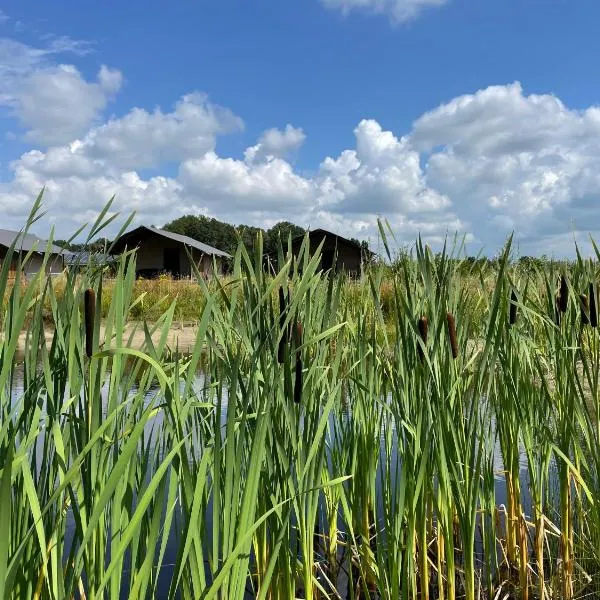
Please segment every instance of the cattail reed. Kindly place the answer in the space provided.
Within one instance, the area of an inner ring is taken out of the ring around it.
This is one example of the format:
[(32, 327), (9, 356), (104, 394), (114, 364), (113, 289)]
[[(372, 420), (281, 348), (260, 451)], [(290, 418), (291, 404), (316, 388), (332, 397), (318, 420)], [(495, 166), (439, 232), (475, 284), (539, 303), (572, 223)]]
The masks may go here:
[[(283, 287), (279, 287), (279, 310), (280, 328), (283, 329), (285, 323), (286, 317), (286, 312), (287, 304), (285, 294)], [(287, 339), (286, 333), (284, 332), (279, 342), (278, 351), (278, 361), (280, 364), (284, 362)]]
[(87, 289), (84, 294), (84, 309), (85, 331), (85, 340), (86, 354), (88, 358), (92, 356), (93, 352), (94, 319), (95, 317), (95, 293), (93, 289)]
[(557, 307), (560, 312), (565, 313), (567, 309), (568, 301), (568, 286), (566, 277), (562, 274), (560, 280), (560, 285), (559, 294), (557, 300)]
[(510, 306), (509, 313), (509, 325), (513, 326), (516, 322), (517, 316), (517, 296), (514, 288), (511, 292)]
[(295, 403), (299, 404), (301, 399), (303, 382), (303, 376), (302, 369), (303, 369), (301, 353), (299, 349), (302, 344), (303, 332), (302, 324), (299, 322), (296, 323), (296, 358), (295, 375), (294, 398)]
[[(423, 316), (418, 320), (418, 328), (421, 339), (423, 343), (423, 347), (427, 345), (428, 327), (428, 322), (427, 317)], [(424, 356), (423, 349), (419, 345), (418, 349), (419, 359), (423, 362)]]
[(447, 320), (448, 333), (452, 354), (453, 359), (456, 359), (458, 356), (458, 347), (455, 318), (449, 311), (446, 316)]
[(590, 321), (590, 325), (594, 328), (596, 328), (598, 324), (597, 306), (596, 299), (595, 287), (594, 283), (589, 283), (589, 297), (590, 315), (589, 317)]
[(588, 296), (584, 294), (580, 294), (579, 299), (580, 297), (581, 315), (581, 323), (584, 325), (588, 325), (590, 321), (589, 318), (590, 307), (589, 300)]

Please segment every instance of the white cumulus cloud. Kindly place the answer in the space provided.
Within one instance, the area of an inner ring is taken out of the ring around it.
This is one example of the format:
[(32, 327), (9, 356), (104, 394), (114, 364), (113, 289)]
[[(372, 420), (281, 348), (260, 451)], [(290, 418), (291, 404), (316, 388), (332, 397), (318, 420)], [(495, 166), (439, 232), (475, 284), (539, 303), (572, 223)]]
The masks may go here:
[[(419, 232), (432, 243), (458, 231), (474, 244), (484, 243), (493, 253), (514, 228), (522, 252), (554, 250), (559, 255), (572, 250), (572, 235), (581, 239), (587, 230), (600, 236), (600, 108), (592, 106), (576, 111), (551, 94), (526, 94), (519, 83), (493, 86), (452, 99), (422, 114), (407, 132), (392, 132), (374, 119), (362, 119), (354, 129), (355, 142), (335, 156), (324, 156), (312, 173), (299, 170), (291, 159), (306, 140), (303, 130), (289, 124), (283, 129), (269, 129), (238, 158), (218, 152), (219, 137), (243, 130), (242, 119), (197, 91), (183, 96), (169, 109), (132, 108), (122, 116), (100, 121), (104, 103), (118, 91), (123, 75), (104, 66), (92, 82), (86, 81), (75, 67), (52, 64), (50, 48), (34, 51), (28, 46), (17, 60), (18, 48), (0, 42), (0, 52), (13, 58), (0, 64), (0, 102), (28, 127), (28, 136), (43, 145), (19, 156), (9, 165), (9, 179), (0, 183), (0, 207), (7, 227), (21, 225), (41, 187), (46, 187), (46, 208), (61, 237), (92, 219), (111, 196), (116, 195), (114, 208), (124, 213), (136, 211), (138, 223), (162, 224), (185, 213), (203, 213), (232, 222), (268, 226), (283, 218), (310, 227), (325, 227), (343, 235), (377, 240), (377, 217), (388, 219), (400, 242), (411, 242)], [(27, 85), (51, 78), (45, 93), (26, 102)], [(85, 98), (85, 113), (78, 113), (74, 98)], [(65, 38), (56, 45), (85, 51)]]
[(553, 95), (525, 95), (519, 83), (489, 87), (476, 93), (458, 97), (425, 114), (415, 122), (411, 138), (415, 147), (428, 154), (426, 170), (430, 184), (453, 199), (459, 212), (470, 212), (483, 237), (490, 237), (494, 241), (514, 229), (522, 239), (532, 239), (559, 232), (571, 227), (583, 229), (590, 226), (600, 229), (598, 198), (600, 194), (600, 108), (593, 106), (581, 111), (570, 109)]
[(121, 88), (122, 78), (120, 71), (101, 66), (95, 81), (87, 81), (75, 66), (68, 64), (54, 64), (53, 59), (59, 55), (68, 54), (81, 55), (90, 51), (87, 44), (65, 37), (52, 39), (45, 47), (37, 48), (6, 38), (0, 39), (0, 107), (6, 107), (25, 130), (25, 136), (27, 140), (49, 146), (70, 142), (76, 137), (85, 133), (102, 113), (107, 104)]
[(236, 213), (243, 220), (244, 212), (260, 214), (269, 212), (281, 215), (306, 212), (314, 196), (314, 187), (312, 182), (295, 173), (291, 165), (282, 159), (275, 158), (265, 163), (250, 165), (244, 161), (220, 157), (213, 152), (209, 152), (202, 157), (185, 161), (180, 168), (179, 179), (188, 194), (192, 197), (200, 198), (202, 202), (229, 214)]
[(123, 168), (153, 167), (165, 162), (182, 160), (189, 157), (200, 156), (214, 149), (217, 136), (243, 129), (243, 121), (229, 110), (210, 103), (206, 95), (199, 93), (186, 94), (176, 103), (173, 112), (165, 113), (158, 107), (151, 113), (143, 109), (135, 108), (122, 118), (112, 119), (103, 125), (93, 129), (83, 140), (79, 151), (84, 154), (109, 161)]
[(449, 198), (429, 187), (420, 163), (419, 153), (413, 149), (409, 137), (397, 138), (391, 131), (384, 131), (377, 121), (363, 119), (355, 129), (356, 149), (344, 151), (337, 159), (327, 158), (322, 162), (319, 179), (320, 195), (319, 201), (321, 206), (337, 212), (367, 214), (377, 213), (385, 215), (443, 212), (451, 205)]
[(75, 67), (68, 65), (59, 66), (35, 72), (24, 80), (16, 91), (14, 110), (16, 115), (27, 130), (26, 136), (28, 140), (48, 145), (65, 143), (84, 133), (103, 111), (109, 101), (120, 88), (122, 78), (120, 73), (102, 66), (95, 82), (87, 82)]
[(245, 158), (247, 162), (258, 162), (275, 158), (283, 158), (287, 156), (300, 148), (305, 141), (306, 137), (302, 129), (293, 127), (289, 123), (283, 131), (276, 128), (272, 128), (264, 132), (258, 141), (256, 145), (249, 147), (245, 152)]

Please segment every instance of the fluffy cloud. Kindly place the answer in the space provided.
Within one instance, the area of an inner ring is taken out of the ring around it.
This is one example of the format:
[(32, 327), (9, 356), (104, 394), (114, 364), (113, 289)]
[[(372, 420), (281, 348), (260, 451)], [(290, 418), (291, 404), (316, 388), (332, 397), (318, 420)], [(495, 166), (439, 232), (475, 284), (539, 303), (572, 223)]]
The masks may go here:
[(262, 134), (256, 145), (249, 147), (245, 153), (245, 158), (247, 162), (258, 162), (275, 158), (282, 158), (299, 149), (304, 142), (306, 137), (302, 129), (293, 127), (289, 123), (283, 131), (276, 128), (269, 129)]
[(15, 100), (15, 89), (22, 78), (31, 74), (33, 70), (43, 64), (47, 56), (52, 54), (51, 49), (44, 49), (34, 48), (15, 40), (4, 38), (0, 38), (0, 103), (6, 105)]
[(307, 219), (312, 226), (319, 226), (373, 241), (378, 239), (377, 218), (381, 217), (387, 220), (399, 240), (413, 240), (420, 233), (431, 242), (439, 242), (447, 232), (466, 231), (467, 225), (452, 211), (452, 203), (448, 197), (428, 185), (427, 177), (420, 164), (420, 155), (412, 146), (409, 136), (398, 138), (392, 132), (383, 130), (380, 124), (373, 120), (362, 120), (354, 130), (356, 142), (355, 148), (343, 151), (337, 158), (327, 157), (321, 164), (319, 172), (314, 178), (316, 188), (315, 205)]
[(0, 206), (7, 207), (8, 213), (25, 217), (28, 207), (41, 188), (45, 186), (45, 198), (49, 211), (63, 213), (62, 226), (68, 228), (87, 221), (91, 210), (98, 209), (113, 195), (117, 196), (119, 209), (127, 213), (136, 211), (142, 219), (157, 219), (158, 223), (178, 215), (189, 207), (206, 210), (195, 198), (183, 193), (181, 185), (176, 178), (160, 176), (144, 179), (133, 169), (160, 165), (166, 162), (209, 156), (215, 145), (217, 135), (240, 129), (244, 125), (240, 119), (224, 108), (211, 104), (204, 94), (190, 94), (181, 98), (172, 112), (166, 113), (157, 108), (152, 114), (136, 107), (121, 119), (112, 119), (105, 124), (91, 129), (83, 138), (61, 146), (50, 147), (44, 152), (37, 150), (29, 151), (11, 164), (13, 178), (11, 182), (0, 186)]
[(214, 149), (217, 136), (241, 129), (243, 125), (242, 121), (228, 110), (211, 104), (205, 95), (198, 93), (184, 95), (176, 104), (173, 112), (165, 113), (158, 108), (151, 113), (136, 107), (119, 120), (115, 118), (100, 126), (93, 128), (82, 138), (61, 146), (54, 146), (43, 152), (36, 150), (26, 153), (14, 165), (15, 170), (25, 169), (49, 178), (58, 178), (70, 175), (89, 177), (110, 173), (117, 173), (131, 169), (155, 167), (168, 162), (179, 161), (192, 157), (200, 157)]
[[(420, 231), (437, 239), (447, 231), (462, 230), (465, 226), (452, 211), (449, 199), (428, 186), (417, 152), (411, 147), (409, 138), (398, 138), (372, 120), (364, 120), (355, 128), (356, 148), (344, 151), (338, 158), (326, 158), (316, 173), (309, 177), (298, 174), (289, 162), (270, 153), (261, 160), (251, 151), (257, 148), (284, 153), (300, 143), (299, 130), (289, 127), (275, 136), (264, 134), (257, 143), (246, 151), (244, 160), (222, 157), (214, 151), (214, 137), (237, 119), (230, 115), (222, 123), (217, 119), (201, 131), (210, 131), (210, 142), (190, 146), (197, 136), (181, 137), (185, 132), (194, 132), (198, 116), (220, 114), (203, 96), (185, 96), (172, 113), (154, 112), (155, 118), (137, 108), (121, 119), (91, 130), (82, 140), (40, 151), (30, 151), (12, 164), (14, 176), (9, 188), (24, 209), (23, 198), (32, 197), (44, 184), (52, 211), (65, 211), (64, 227), (70, 219), (75, 224), (88, 217), (88, 209), (102, 205), (101, 199), (117, 194), (119, 208), (126, 212), (137, 210), (140, 220), (155, 220), (160, 213), (163, 221), (193, 208), (233, 221), (267, 225), (282, 219), (292, 219), (305, 225), (326, 227), (358, 236), (375, 236), (377, 215), (386, 216), (399, 234), (413, 237)], [(155, 177), (144, 181), (131, 167), (158, 163), (168, 157), (182, 159), (176, 177)], [(193, 98), (202, 98), (202, 110), (180, 110)], [(107, 135), (106, 128), (115, 142), (108, 146), (97, 141)], [(144, 128), (130, 127), (139, 117), (142, 111)], [(172, 121), (178, 136), (166, 136)], [(190, 121), (179, 118), (188, 113)], [(8, 202), (9, 192), (0, 201)]]
[(26, 136), (28, 140), (47, 145), (60, 144), (70, 141), (85, 132), (88, 128), (100, 115), (108, 102), (120, 88), (122, 80), (121, 74), (102, 65), (95, 82), (87, 82), (75, 67), (68, 65), (61, 65), (36, 72), (25, 79), (17, 90), (14, 111), (16, 115), (27, 130)]
[(415, 122), (411, 138), (414, 146), (429, 155), (426, 169), (429, 183), (453, 199), (459, 212), (470, 212), (479, 226), (482, 237), (494, 240), (514, 229), (524, 238), (529, 240), (562, 231), (567, 227), (587, 227), (597, 219), (597, 198), (600, 193), (600, 109), (592, 107), (582, 111), (570, 110), (557, 98), (551, 95), (524, 95), (521, 84), (489, 87), (474, 94), (461, 96), (424, 115)]
[(302, 215), (310, 208), (314, 195), (314, 187), (312, 182), (295, 173), (290, 164), (280, 158), (256, 165), (250, 165), (244, 161), (227, 158), (221, 158), (213, 152), (209, 152), (202, 157), (186, 161), (181, 165), (179, 179), (188, 194), (229, 215), (235, 214), (242, 223), (245, 215), (257, 217), (266, 213), (277, 215)]
[(354, 11), (363, 11), (375, 14), (383, 14), (388, 15), (393, 22), (400, 23), (408, 21), (417, 17), (424, 9), (441, 6), (449, 0), (322, 0), (322, 3), (328, 8), (341, 10), (345, 14)]
[(450, 206), (450, 200), (429, 187), (420, 165), (420, 156), (412, 147), (408, 137), (398, 139), (391, 131), (384, 131), (375, 120), (362, 120), (355, 130), (356, 150), (345, 150), (337, 159), (328, 158), (321, 164), (320, 191), (319, 205), (332, 211), (347, 213), (378, 213), (388, 215), (441, 212)]
[(0, 39), (0, 106), (6, 106), (25, 129), (27, 140), (46, 145), (55, 145), (69, 142), (87, 131), (89, 127), (101, 114), (107, 104), (120, 89), (122, 82), (121, 72), (101, 66), (95, 81), (87, 82), (77, 68), (71, 65), (52, 64), (51, 58), (67, 53), (82, 55), (90, 49), (83, 43), (64, 37), (53, 39), (45, 48), (35, 48), (10, 39)]
[(200, 156), (215, 149), (216, 136), (241, 130), (243, 126), (242, 120), (226, 109), (210, 103), (205, 94), (193, 93), (184, 96), (177, 102), (172, 112), (164, 114), (159, 107), (151, 113), (143, 109), (135, 108), (122, 118), (110, 120), (105, 124), (92, 130), (84, 139), (79, 149), (80, 153), (109, 161), (123, 168), (133, 168), (154, 167), (165, 162), (184, 160), (189, 157)]
[[(287, 160), (306, 140), (302, 130), (289, 125), (284, 130), (269, 129), (237, 159), (217, 153), (218, 136), (242, 130), (241, 119), (197, 92), (183, 96), (170, 111), (135, 108), (123, 116), (89, 128), (85, 134), (49, 148), (27, 152), (11, 164), (11, 180), (0, 184), (0, 206), (9, 224), (21, 224), (29, 206), (43, 185), (46, 189), (47, 209), (62, 236), (81, 223), (89, 222), (110, 196), (117, 195), (116, 209), (126, 213), (136, 210), (139, 222), (161, 224), (184, 213), (199, 212), (234, 222), (268, 226), (281, 219), (290, 219), (308, 227), (324, 227), (346, 235), (377, 240), (377, 216), (388, 219), (400, 243), (412, 241), (419, 232), (434, 243), (457, 231), (494, 252), (513, 228), (522, 252), (566, 253), (573, 248), (572, 235), (584, 240), (580, 232), (592, 227), (600, 230), (600, 109), (571, 110), (553, 95), (526, 95), (519, 83), (495, 86), (453, 99), (422, 115), (403, 136), (385, 129), (377, 121), (364, 119), (354, 128), (355, 144), (338, 155), (324, 158), (313, 174), (301, 173)], [(112, 71), (102, 70), (95, 85), (114, 92), (121, 81)], [(158, 173), (161, 166), (168, 166), (170, 174), (145, 177), (138, 170), (150, 167)]]
[(166, 208), (176, 211), (182, 207), (176, 202), (180, 187), (174, 179), (158, 176), (145, 180), (135, 171), (120, 171), (106, 167), (101, 163), (86, 160), (69, 153), (67, 148), (53, 148), (47, 153), (33, 151), (26, 154), (12, 165), (14, 178), (8, 185), (0, 186), (0, 207), (6, 208), (22, 222), (39, 191), (45, 187), (45, 208), (64, 230), (87, 221), (82, 217), (90, 211), (98, 212), (110, 197), (117, 194), (119, 209), (127, 213), (138, 211), (147, 216), (162, 213)]

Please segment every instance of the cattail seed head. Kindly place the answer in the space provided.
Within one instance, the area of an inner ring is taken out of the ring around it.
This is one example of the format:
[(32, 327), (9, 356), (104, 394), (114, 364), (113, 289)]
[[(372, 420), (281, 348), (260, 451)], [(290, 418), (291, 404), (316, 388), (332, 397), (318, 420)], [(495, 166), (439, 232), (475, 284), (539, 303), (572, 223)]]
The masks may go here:
[(561, 299), (560, 294), (557, 294), (555, 298), (555, 320), (558, 326), (559, 324), (560, 326), (561, 316)]
[[(280, 327), (283, 328), (286, 318), (286, 300), (285, 293), (282, 287), (279, 287), (279, 315)], [(279, 342), (278, 349), (278, 361), (280, 364), (284, 362), (285, 356), (285, 351), (287, 339), (285, 332), (281, 338)]]
[(87, 289), (84, 294), (84, 311), (85, 333), (85, 342), (86, 354), (88, 358), (92, 356), (93, 352), (94, 318), (95, 320), (95, 293), (93, 289)]
[(296, 346), (299, 347), (302, 345), (303, 339), (303, 328), (302, 324), (299, 320), (296, 324), (295, 336), (296, 338)]
[(297, 354), (296, 360), (295, 373), (294, 397), (294, 401), (296, 404), (300, 404), (302, 394), (303, 378), (303, 369), (302, 360), (300, 354)]
[(589, 313), (590, 325), (595, 328), (598, 326), (597, 301), (595, 286), (592, 281), (589, 285), (589, 307), (590, 305)]
[(567, 280), (565, 275), (561, 275), (560, 282), (560, 288), (557, 305), (560, 312), (565, 313), (567, 309), (568, 301), (568, 287)]
[[(418, 322), (418, 328), (420, 336), (424, 346), (428, 345), (427, 344), (428, 330), (428, 321), (426, 316), (422, 316)], [(424, 357), (422, 348), (419, 345), (418, 350), (420, 360), (423, 361)]]
[(447, 314), (447, 323), (449, 339), (453, 358), (455, 360), (458, 356), (458, 346), (456, 329), (456, 325), (454, 316), (449, 312)]
[(590, 309), (588, 296), (585, 294), (580, 294), (579, 299), (580, 297), (581, 317), (581, 324), (585, 325), (589, 324), (589, 315)]
[(418, 326), (420, 336), (425, 346), (427, 344), (428, 330), (428, 322), (427, 317), (423, 316), (419, 319)]
[(516, 322), (517, 316), (517, 301), (518, 301), (516, 293), (514, 289), (511, 291), (511, 295), (509, 311), (509, 325), (513, 326)]
[(280, 323), (282, 326), (285, 321), (285, 314), (287, 306), (286, 298), (285, 293), (283, 287), (279, 287), (279, 305)]

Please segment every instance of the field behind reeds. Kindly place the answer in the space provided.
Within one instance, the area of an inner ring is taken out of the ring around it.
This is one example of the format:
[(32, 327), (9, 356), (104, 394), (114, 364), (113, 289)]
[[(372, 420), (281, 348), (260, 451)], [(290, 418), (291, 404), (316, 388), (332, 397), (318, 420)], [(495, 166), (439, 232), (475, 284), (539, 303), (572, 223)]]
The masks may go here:
[[(157, 322), (173, 303), (175, 303), (174, 318), (177, 322), (194, 323), (200, 321), (206, 302), (205, 286), (198, 286), (197, 279), (176, 279), (166, 274), (153, 279), (137, 278), (133, 284), (132, 295), (136, 300), (129, 309), (128, 318), (132, 321)], [(371, 271), (376, 274), (379, 281), (379, 305), (385, 321), (391, 324), (394, 316), (395, 285), (404, 285), (404, 281), (398, 281), (392, 269), (383, 264), (381, 266), (369, 267), (360, 278), (342, 278), (339, 283), (342, 287), (340, 299), (343, 306), (353, 311), (361, 311), (365, 292), (370, 293), (371, 282), (368, 275)], [(480, 315), (479, 296), (487, 291), (480, 288), (481, 280), (481, 266), (462, 278), (464, 285), (469, 286), (473, 293), (469, 295), (470, 308), (475, 318)], [(87, 280), (85, 275), (74, 277), (66, 273), (53, 277), (52, 285), (55, 297), (60, 300), (65, 293), (67, 287), (72, 285), (83, 286)], [(112, 272), (103, 276), (103, 289), (101, 311), (101, 318), (107, 318), (116, 285), (121, 285)], [(232, 275), (220, 276), (218, 285), (214, 279), (205, 280), (206, 289), (213, 293), (222, 288), (228, 296), (238, 282)], [(44, 298), (44, 316), (48, 323), (52, 322), (52, 311), (49, 297)], [(5, 310), (9, 299), (6, 293), (4, 304)], [(273, 298), (277, 299), (277, 294), (275, 289)], [(11, 285), (7, 289), (10, 294)]]
[[(319, 257), (302, 252), (298, 261), (281, 256), (281, 270), (273, 277), (263, 273), (260, 237), (252, 255), (240, 244), (228, 280), (199, 280), (170, 302), (168, 289), (139, 295), (169, 282), (135, 282), (135, 255), (124, 255), (110, 283), (99, 269), (57, 280), (41, 278), (9, 285), (7, 267), (0, 270), (0, 294), (6, 297), (0, 346), (0, 598), (179, 598), (183, 599), (402, 598), (591, 598), (600, 595), (600, 338), (597, 325), (598, 258), (518, 271), (509, 260), (510, 241), (493, 269), (482, 269), (447, 252), (437, 255), (421, 244), (396, 269), (372, 268), (359, 285), (317, 270)], [(191, 355), (179, 356), (166, 346), (168, 331), (183, 312), (180, 303), (193, 307), (199, 327)], [(141, 351), (129, 347), (127, 321), (145, 317), (146, 343)], [(24, 328), (29, 332), (24, 354), (17, 353), (17, 337)], [(55, 330), (50, 344), (44, 342), (44, 325), (50, 319)], [(144, 301), (156, 312), (136, 314)]]

